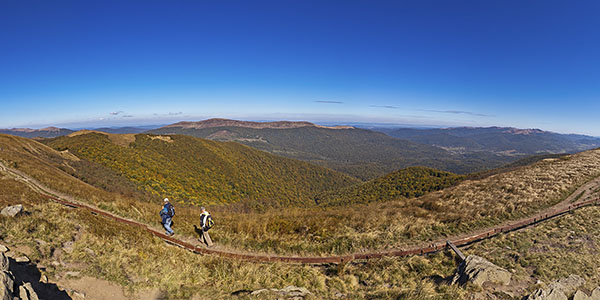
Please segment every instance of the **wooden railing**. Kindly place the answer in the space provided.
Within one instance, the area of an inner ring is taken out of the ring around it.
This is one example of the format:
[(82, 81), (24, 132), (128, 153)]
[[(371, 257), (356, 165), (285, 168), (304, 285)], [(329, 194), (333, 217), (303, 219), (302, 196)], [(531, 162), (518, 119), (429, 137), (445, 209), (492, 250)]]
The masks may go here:
[(439, 251), (445, 249), (451, 245), (458, 247), (463, 246), (504, 233), (512, 231), (538, 223), (567, 213), (585, 206), (600, 204), (600, 198), (572, 203), (570, 205), (554, 209), (550, 209), (534, 216), (519, 220), (495, 227), (491, 228), (469, 235), (469, 234), (450, 240), (442, 240), (420, 247), (409, 248), (366, 253), (358, 253), (347, 255), (323, 257), (311, 256), (306, 257), (300, 256), (283, 256), (259, 254), (245, 254), (222, 250), (200, 247), (167, 235), (142, 223), (124, 218), (86, 204), (69, 201), (52, 196), (46, 195), (49, 199), (70, 207), (86, 209), (97, 215), (101, 215), (119, 222), (142, 228), (152, 234), (168, 242), (179, 246), (195, 253), (214, 255), (229, 258), (260, 262), (279, 262), (312, 264), (335, 263), (345, 263), (357, 260), (365, 260), (386, 257), (398, 257), (416, 255), (422, 255)]

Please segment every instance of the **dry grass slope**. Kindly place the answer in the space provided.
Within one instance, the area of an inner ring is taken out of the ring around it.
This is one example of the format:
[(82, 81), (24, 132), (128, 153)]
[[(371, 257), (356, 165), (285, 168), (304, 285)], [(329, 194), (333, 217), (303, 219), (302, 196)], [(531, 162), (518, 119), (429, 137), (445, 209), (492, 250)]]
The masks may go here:
[[(158, 286), (166, 299), (184, 299), (200, 292), (210, 294), (219, 299), (230, 299), (236, 291), (277, 288), (293, 285), (306, 287), (314, 293), (313, 299), (331, 299), (339, 292), (349, 299), (465, 299), (469, 294), (486, 292), (470, 286), (465, 288), (434, 283), (440, 278), (450, 276), (456, 264), (450, 253), (438, 253), (432, 256), (377, 260), (344, 266), (308, 266), (276, 264), (257, 264), (198, 255), (170, 246), (142, 231), (78, 210), (72, 210), (47, 201), (32, 191), (24, 184), (0, 172), (0, 207), (23, 202), (28, 213), (15, 219), (0, 217), (0, 238), (4, 244), (25, 246), (34, 263), (46, 266), (45, 272), (53, 280), (69, 271), (79, 271), (83, 274), (110, 280), (131, 291)], [(394, 247), (456, 233), (518, 217), (554, 204), (591, 178), (598, 176), (600, 168), (600, 150), (594, 150), (551, 161), (545, 161), (477, 181), (467, 181), (449, 189), (417, 198), (332, 209), (302, 208), (253, 212), (242, 206), (210, 207), (218, 225), (211, 233), (220, 247), (267, 252), (316, 254), (339, 253)], [(597, 271), (600, 209), (591, 207), (545, 223), (538, 227), (520, 231), (472, 246), (465, 253), (482, 255), (501, 266), (514, 271), (515, 277), (526, 283), (511, 293), (522, 295), (530, 292), (537, 279), (548, 281), (573, 273), (583, 276), (588, 280), (588, 289), (600, 283)], [(0, 158), (4, 164), (28, 174), (52, 188), (121, 215), (158, 226), (156, 214), (159, 205), (104, 190), (83, 182), (59, 169), (77, 161), (72, 157), (30, 140), (0, 135)], [(182, 238), (194, 236), (193, 224), (197, 224), (198, 210), (179, 204), (175, 230)], [(500, 298), (507, 298), (503, 291), (493, 294)], [(237, 297), (251, 299), (246, 293), (242, 292)], [(62, 264), (52, 265), (59, 256)], [(71, 243), (72, 247), (67, 252), (64, 246)]]

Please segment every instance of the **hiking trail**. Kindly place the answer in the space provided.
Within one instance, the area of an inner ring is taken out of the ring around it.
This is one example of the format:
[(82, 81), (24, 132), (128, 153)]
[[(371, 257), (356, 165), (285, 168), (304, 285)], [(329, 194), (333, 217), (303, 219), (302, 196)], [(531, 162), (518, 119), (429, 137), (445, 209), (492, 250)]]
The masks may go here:
[(531, 216), (507, 222), (493, 227), (477, 230), (469, 233), (461, 234), (455, 237), (440, 239), (434, 242), (423, 243), (419, 246), (407, 247), (407, 248), (324, 257), (314, 256), (290, 256), (244, 253), (218, 249), (204, 248), (165, 234), (161, 231), (140, 222), (125, 218), (81, 202), (68, 195), (58, 192), (46, 187), (36, 180), (20, 171), (7, 167), (0, 161), (0, 170), (15, 179), (25, 183), (33, 190), (54, 201), (69, 207), (86, 209), (95, 214), (104, 216), (119, 222), (142, 228), (152, 234), (168, 242), (196, 253), (214, 255), (230, 258), (261, 262), (280, 262), (313, 264), (336, 263), (345, 263), (357, 260), (362, 260), (385, 257), (398, 257), (414, 255), (422, 255), (446, 249), (448, 241), (457, 246), (465, 246), (478, 241), (496, 236), (503, 233), (534, 225), (542, 221), (562, 215), (579, 208), (591, 205), (600, 205), (600, 198), (592, 198), (595, 187), (600, 187), (600, 177), (594, 178), (577, 189), (562, 201)]

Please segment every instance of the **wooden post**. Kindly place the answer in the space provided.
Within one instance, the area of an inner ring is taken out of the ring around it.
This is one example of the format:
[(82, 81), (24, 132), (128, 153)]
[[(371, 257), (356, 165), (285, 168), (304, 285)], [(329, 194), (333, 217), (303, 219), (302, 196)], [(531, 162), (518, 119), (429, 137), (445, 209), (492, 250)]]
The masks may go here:
[(461, 261), (464, 261), (466, 258), (462, 252), (451, 242), (449, 240), (446, 242), (447, 246), (448, 246), (460, 257)]

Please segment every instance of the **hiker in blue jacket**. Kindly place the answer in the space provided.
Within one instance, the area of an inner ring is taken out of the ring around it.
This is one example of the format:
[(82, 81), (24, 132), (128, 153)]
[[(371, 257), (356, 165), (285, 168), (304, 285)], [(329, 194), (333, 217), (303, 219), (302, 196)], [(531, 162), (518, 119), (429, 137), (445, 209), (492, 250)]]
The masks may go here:
[(174, 231), (171, 228), (172, 223), (172, 219), (175, 213), (174, 208), (174, 206), (170, 203), (168, 198), (164, 198), (164, 205), (161, 211), (160, 210), (160, 215), (162, 219), (162, 223), (166, 231), (166, 234), (170, 236), (174, 235)]

